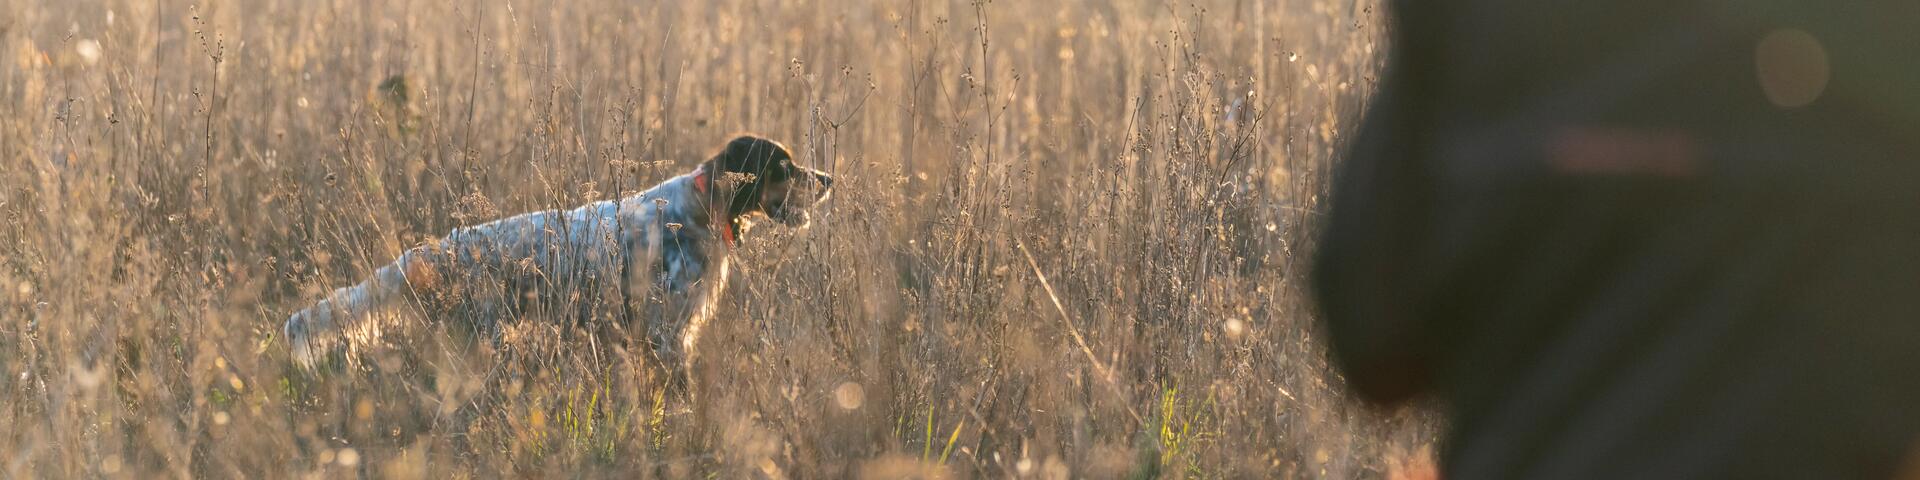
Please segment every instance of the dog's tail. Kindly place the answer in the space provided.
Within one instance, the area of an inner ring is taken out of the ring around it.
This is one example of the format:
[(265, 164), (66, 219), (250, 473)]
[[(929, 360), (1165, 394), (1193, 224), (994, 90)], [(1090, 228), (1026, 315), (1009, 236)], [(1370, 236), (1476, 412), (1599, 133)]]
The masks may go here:
[(292, 358), (298, 365), (309, 368), (336, 353), (347, 353), (349, 359), (355, 351), (380, 339), (385, 329), (408, 317), (409, 310), (417, 305), (407, 300), (416, 296), (423, 298), (443, 281), (437, 265), (443, 256), (434, 245), (410, 250), (394, 262), (378, 269), (372, 277), (356, 285), (335, 290), (322, 301), (290, 316), (283, 329), (284, 337), (288, 343)]

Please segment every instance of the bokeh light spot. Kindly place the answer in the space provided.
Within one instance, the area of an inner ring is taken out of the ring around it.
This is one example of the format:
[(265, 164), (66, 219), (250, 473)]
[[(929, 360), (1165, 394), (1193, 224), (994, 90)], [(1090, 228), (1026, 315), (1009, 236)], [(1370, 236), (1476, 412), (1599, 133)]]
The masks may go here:
[(1769, 33), (1760, 40), (1756, 48), (1756, 73), (1763, 90), (1769, 101), (1778, 107), (1787, 108), (1801, 107), (1812, 103), (1819, 98), (1826, 88), (1831, 75), (1827, 52), (1819, 40), (1808, 32), (1798, 29), (1779, 29)]

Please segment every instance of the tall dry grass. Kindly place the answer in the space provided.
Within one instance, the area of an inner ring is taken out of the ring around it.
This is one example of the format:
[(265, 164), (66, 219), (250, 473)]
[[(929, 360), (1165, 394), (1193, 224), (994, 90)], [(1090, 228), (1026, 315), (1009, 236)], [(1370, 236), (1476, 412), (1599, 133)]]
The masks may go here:
[[(712, 2), (329, 0), (0, 0), (0, 428), (0, 471), (10, 477), (559, 476), (864, 477), (1372, 477), (1431, 437), (1432, 421), (1414, 413), (1383, 419), (1345, 401), (1317, 343), (1300, 281), (1329, 165), (1372, 86), (1382, 19), (1370, 0), (993, 2), (716, 0)], [(577, 332), (533, 321), (478, 340), (425, 317), (353, 368), (309, 373), (290, 366), (279, 329), (286, 316), (425, 240), (500, 214), (568, 206), (632, 193), (690, 167), (735, 131), (757, 131), (792, 144), (801, 162), (836, 174), (837, 196), (806, 232), (763, 227), (751, 232), (694, 376), (701, 405), (678, 405), (644, 377), (596, 356)]]

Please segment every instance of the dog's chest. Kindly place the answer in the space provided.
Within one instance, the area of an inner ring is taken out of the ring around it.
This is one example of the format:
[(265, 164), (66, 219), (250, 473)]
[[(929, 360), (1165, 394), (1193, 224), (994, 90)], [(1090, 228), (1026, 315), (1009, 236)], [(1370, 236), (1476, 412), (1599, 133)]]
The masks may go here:
[(671, 180), (643, 194), (623, 200), (621, 221), (622, 245), (626, 259), (627, 294), (636, 313), (656, 318), (693, 315), (719, 294), (728, 274), (727, 246), (699, 219), (690, 189), (683, 177)]

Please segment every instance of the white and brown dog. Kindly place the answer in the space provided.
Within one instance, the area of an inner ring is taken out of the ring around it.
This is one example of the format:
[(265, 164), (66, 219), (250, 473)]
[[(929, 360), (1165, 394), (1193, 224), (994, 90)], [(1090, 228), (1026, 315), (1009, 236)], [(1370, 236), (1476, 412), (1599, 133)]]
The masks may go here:
[(359, 284), (336, 290), (324, 300), (289, 317), (283, 330), (295, 361), (306, 367), (337, 353), (352, 357), (413, 310), (429, 319), (450, 318), (469, 320), (479, 331), (492, 331), (499, 321), (536, 316), (593, 325), (597, 335), (611, 332), (624, 338), (606, 340), (625, 343), (640, 332), (658, 364), (683, 376), (693, 360), (694, 347), (727, 280), (729, 256), (748, 215), (762, 214), (788, 226), (802, 227), (808, 222), (807, 208), (827, 199), (833, 180), (823, 172), (794, 165), (789, 151), (778, 142), (750, 135), (737, 137), (693, 171), (670, 179), (636, 196), (592, 203), (572, 210), (534, 212), (455, 230), (441, 241), (409, 250)]

